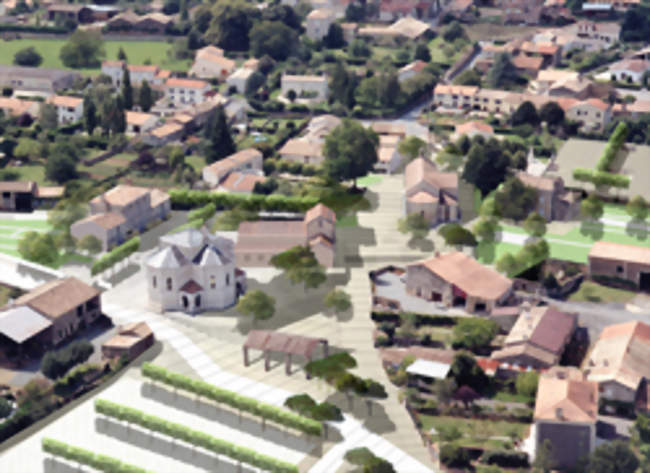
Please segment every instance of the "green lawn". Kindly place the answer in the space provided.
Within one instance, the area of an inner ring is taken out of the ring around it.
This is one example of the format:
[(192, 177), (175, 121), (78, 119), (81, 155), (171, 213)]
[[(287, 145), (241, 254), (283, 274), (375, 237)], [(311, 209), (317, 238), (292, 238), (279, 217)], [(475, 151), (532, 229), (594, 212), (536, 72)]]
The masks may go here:
[[(149, 59), (152, 64), (177, 71), (186, 71), (189, 67), (191, 61), (170, 59), (167, 53), (171, 48), (171, 44), (163, 41), (105, 41), (106, 60), (116, 60), (120, 46), (124, 49), (131, 64), (143, 64)], [(60, 39), (17, 39), (19, 40), (4, 41), (0, 42), (0, 64), (12, 64), (15, 53), (24, 48), (32, 46), (42, 55), (43, 61), (41, 67), (58, 68), (65, 68), (59, 58), (59, 53), (66, 40)], [(79, 71), (88, 74), (97, 73), (99, 68), (85, 69)]]
[(18, 241), (24, 233), (31, 231), (46, 232), (51, 228), (47, 221), (41, 219), (19, 220), (6, 219), (0, 218), (0, 253), (4, 253), (17, 257), (21, 257), (17, 251)]
[[(528, 424), (502, 421), (495, 421), (439, 416), (418, 415), (422, 425), (422, 430), (427, 434), (433, 426), (437, 431), (454, 428), (457, 428), (463, 436), (455, 442), (464, 446), (497, 448), (504, 445), (505, 441), (490, 438), (493, 437), (506, 437), (519, 439), (523, 439), (529, 426)], [(434, 439), (437, 440), (437, 436), (433, 435)]]
[(340, 228), (347, 227), (354, 227), (358, 226), (358, 222), (357, 217), (354, 213), (350, 215), (345, 215), (341, 217), (337, 217), (337, 219), (336, 226)]
[(625, 303), (631, 300), (636, 294), (635, 292), (604, 286), (594, 282), (585, 280), (581, 285), (578, 291), (572, 294), (569, 298), (570, 301), (581, 302), (592, 302), (594, 303), (609, 302)]
[(366, 187), (375, 185), (380, 183), (383, 181), (383, 177), (380, 175), (374, 174), (370, 174), (357, 180), (357, 185), (359, 186)]

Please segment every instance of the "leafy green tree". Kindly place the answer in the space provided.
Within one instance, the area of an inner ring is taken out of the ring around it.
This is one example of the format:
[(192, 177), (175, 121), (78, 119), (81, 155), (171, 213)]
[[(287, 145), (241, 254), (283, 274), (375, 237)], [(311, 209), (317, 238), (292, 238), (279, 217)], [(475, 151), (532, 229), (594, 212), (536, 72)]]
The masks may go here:
[(266, 77), (260, 72), (256, 72), (258, 71), (252, 73), (246, 81), (244, 93), (248, 96), (254, 95), (261, 87), (265, 85), (266, 81)]
[(209, 43), (215, 43), (220, 47), (226, 50), (243, 51), (248, 50), (250, 46), (249, 35), (251, 28), (256, 20), (260, 16), (259, 12), (254, 5), (244, 1), (238, 0), (225, 0), (214, 3), (210, 12), (211, 19), (205, 35), (205, 40)]
[(469, 352), (461, 351), (455, 355), (450, 371), (449, 377), (453, 379), (457, 386), (468, 386), (473, 388), (476, 392), (481, 393), (489, 386), (489, 380), (481, 368), (477, 363), (474, 357)]
[(366, 58), (370, 56), (372, 52), (367, 42), (359, 38), (352, 41), (349, 46), (349, 53), (352, 57), (357, 58)]
[(414, 57), (415, 60), (420, 60), (426, 62), (431, 62), (431, 56), (429, 48), (426, 43), (418, 43), (415, 50)]
[(420, 138), (416, 136), (409, 136), (399, 142), (398, 147), (398, 151), (409, 160), (417, 158), (426, 147), (426, 142)]
[(232, 154), (236, 151), (236, 147), (232, 138), (223, 106), (219, 106), (215, 111), (211, 121), (212, 128), (207, 131), (210, 144), (206, 154), (207, 161), (211, 163), (222, 159)]
[(8, 417), (11, 413), (13, 410), (12, 403), (4, 397), (0, 397), (0, 419), (4, 419)]
[(486, 217), (482, 217), (473, 227), (473, 231), (476, 236), (483, 241), (487, 241), (489, 242), (494, 241), (498, 227), (498, 222), (493, 218)]
[(642, 196), (638, 195), (629, 200), (626, 206), (626, 212), (635, 220), (642, 221), (646, 220), (649, 211), (648, 204)]
[(377, 149), (379, 142), (378, 136), (374, 131), (364, 128), (359, 122), (348, 119), (344, 119), (342, 123), (338, 126), (326, 137), (323, 153), (325, 157), (324, 168), (327, 175), (333, 179), (341, 181), (353, 179), (355, 190), (357, 178), (362, 177), (372, 170), (377, 161)]
[(44, 147), (43, 144), (38, 142), (38, 141), (26, 138), (22, 138), (18, 140), (18, 144), (14, 149), (13, 154), (16, 158), (27, 161), (37, 159), (41, 157), (45, 153), (43, 153), (47, 146)]
[(638, 414), (636, 419), (634, 423), (633, 433), (633, 437), (637, 443), (646, 444), (650, 444), (650, 416), (646, 414)]
[(524, 219), (523, 226), (524, 230), (529, 234), (536, 237), (542, 237), (546, 232), (546, 221), (539, 213), (535, 212), (531, 212), (525, 220)]
[(30, 231), (23, 234), (18, 242), (17, 249), (20, 255), (26, 260), (48, 266), (53, 265), (58, 259), (58, 253), (54, 239), (50, 233), (41, 233)]
[(57, 108), (52, 104), (41, 104), (39, 118), (39, 122), (42, 127), (47, 130), (55, 130), (58, 126), (58, 115)]
[(515, 257), (512, 253), (506, 253), (497, 259), (496, 263), (496, 267), (499, 272), (506, 274), (511, 274), (519, 267), (519, 263), (517, 261)]
[(102, 60), (105, 56), (104, 43), (100, 33), (89, 30), (84, 30), (78, 29), (69, 37), (67, 43), (63, 45), (60, 51), (60, 59), (65, 66), (71, 68), (95, 68), (100, 66)]
[(351, 464), (359, 467), (357, 471), (365, 473), (396, 473), (391, 463), (377, 456), (365, 447), (359, 447), (346, 452), (344, 457), (347, 462)]
[(446, 466), (452, 468), (459, 468), (463, 469), (470, 466), (470, 458), (468, 452), (462, 447), (453, 443), (444, 443), (440, 449), (440, 461)]
[(353, 72), (346, 69), (342, 62), (338, 61), (334, 66), (330, 74), (330, 82), (329, 86), (331, 97), (351, 110), (355, 103), (355, 92), (357, 85), (357, 77)]
[(282, 270), (289, 281), (293, 284), (303, 283), (305, 290), (318, 287), (327, 280), (324, 267), (320, 265), (314, 254), (310, 248), (305, 246), (296, 246), (276, 255), (271, 258), (271, 264), (275, 267)]
[(94, 346), (86, 340), (79, 340), (73, 342), (64, 348), (54, 351), (48, 351), (44, 356), (41, 363), (41, 372), (48, 378), (54, 380), (63, 376), (74, 366), (87, 361), (94, 352)]
[[(457, 388), (456, 382), (450, 378), (446, 378), (448, 379), (437, 380), (432, 387), (432, 391), (438, 401), (439, 402), (444, 405), (449, 405), (452, 400)], [(448, 438), (442, 440), (452, 441), (453, 439)]]
[(539, 115), (540, 120), (545, 122), (549, 125), (553, 126), (562, 124), (564, 122), (565, 116), (564, 110), (554, 101), (549, 101), (540, 108)]
[(466, 348), (472, 351), (477, 351), (485, 348), (489, 346), (492, 340), (498, 334), (498, 325), (492, 320), (481, 318), (473, 317), (471, 318), (461, 318), (453, 329), (453, 337), (452, 342), (455, 347), (462, 348)]
[(515, 386), (516, 392), (520, 395), (532, 398), (536, 396), (539, 380), (539, 375), (536, 371), (526, 372), (518, 373), (515, 382)]
[(31, 47), (24, 48), (16, 52), (13, 60), (13, 64), (21, 66), (33, 67), (37, 67), (41, 65), (43, 60), (42, 56), (34, 49), (36, 48), (29, 46)]
[(511, 122), (512, 126), (516, 126), (523, 125), (527, 124), (535, 127), (539, 125), (540, 119), (534, 104), (529, 101), (524, 101), (514, 112), (511, 117)]
[(342, 27), (337, 23), (333, 23), (329, 26), (327, 34), (323, 38), (323, 43), (327, 48), (332, 49), (337, 49), (343, 47), (345, 43)]
[(442, 38), (447, 42), (453, 42), (460, 38), (467, 38), (466, 32), (460, 23), (456, 21), (452, 22), (443, 29)]
[(508, 218), (519, 221), (526, 218), (536, 206), (538, 199), (537, 192), (534, 188), (527, 186), (521, 181), (514, 177), (510, 177), (505, 183), (495, 194), (495, 207), (497, 212), (501, 217)]
[(466, 181), (476, 186), (484, 196), (497, 188), (500, 183), (504, 181), (510, 162), (509, 157), (497, 140), (491, 139), (484, 144), (474, 143), (469, 150), (467, 161), (463, 171), (462, 178)]
[(496, 55), (493, 65), (487, 76), (487, 82), (490, 88), (499, 88), (510, 85), (516, 82), (518, 78), (518, 75), (511, 61), (511, 56), (507, 53), (500, 53)]
[(430, 229), (430, 225), (426, 218), (417, 213), (413, 213), (406, 216), (398, 221), (398, 229), (400, 232), (405, 234), (410, 233), (413, 239), (424, 239), (428, 234)]
[(92, 135), (94, 131), (98, 124), (96, 107), (94, 102), (89, 96), (85, 96), (83, 103), (83, 121), (84, 127), (88, 135)]
[(56, 247), (61, 250), (67, 253), (72, 253), (76, 247), (76, 240), (72, 236), (69, 231), (67, 232), (61, 232), (55, 235), (55, 239)]
[(261, 320), (268, 320), (275, 314), (275, 299), (264, 292), (260, 290), (251, 290), (241, 297), (236, 307), (239, 312), (245, 315), (253, 316), (254, 321)]
[(461, 73), (454, 79), (453, 83), (457, 85), (476, 86), (480, 86), (482, 81), (482, 76), (479, 72), (472, 68), (468, 68)]
[(70, 226), (75, 222), (85, 217), (87, 212), (85, 207), (86, 206), (80, 203), (68, 200), (62, 200), (57, 203), (53, 209), (48, 212), (47, 216), (48, 222), (55, 230), (62, 231), (69, 231)]
[(138, 101), (139, 105), (143, 112), (149, 112), (149, 111), (153, 105), (154, 101), (153, 96), (153, 92), (147, 80), (143, 80), (139, 92), (139, 96)]
[(626, 473), (633, 472), (639, 467), (639, 461), (636, 455), (625, 441), (619, 440), (603, 443), (594, 450), (589, 457), (586, 470), (590, 473)]
[(76, 161), (69, 156), (54, 154), (48, 158), (45, 167), (45, 175), (47, 179), (60, 184), (63, 184), (70, 180), (75, 179), (79, 176), (79, 174), (76, 168)]
[(475, 237), (470, 230), (457, 223), (449, 223), (440, 228), (439, 232), (443, 237), (447, 245), (458, 246), (477, 246), (477, 242)]
[(324, 302), (325, 306), (329, 309), (334, 311), (337, 314), (344, 312), (350, 309), (352, 305), (350, 296), (345, 291), (338, 289), (334, 288), (325, 295)]
[(287, 59), (295, 48), (298, 42), (298, 38), (295, 30), (278, 21), (263, 21), (254, 25), (250, 31), (250, 37), (251, 49), (255, 57), (261, 57), (267, 54), (277, 61), (283, 61)]
[(128, 58), (126, 53), (122, 47), (120, 45), (119, 51), (118, 49), (117, 59), (121, 61), (128, 61)]
[(595, 194), (591, 194), (585, 199), (581, 203), (580, 212), (583, 217), (592, 220), (598, 220), (602, 216), (604, 212), (604, 208), (603, 203)]
[(96, 254), (102, 251), (102, 242), (96, 237), (92, 235), (88, 234), (78, 240), (77, 244), (77, 248), (81, 250), (85, 251), (91, 254)]
[(122, 79), (121, 93), (124, 107), (127, 111), (133, 108), (133, 89), (131, 84), (130, 75), (128, 68), (124, 68)]

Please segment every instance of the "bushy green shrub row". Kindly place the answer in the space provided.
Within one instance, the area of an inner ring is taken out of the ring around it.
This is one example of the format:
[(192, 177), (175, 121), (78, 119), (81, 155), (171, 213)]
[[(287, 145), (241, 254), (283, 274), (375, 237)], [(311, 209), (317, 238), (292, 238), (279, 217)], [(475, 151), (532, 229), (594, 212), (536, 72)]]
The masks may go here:
[(514, 277), (522, 273), (528, 269), (538, 264), (549, 256), (550, 250), (547, 242), (543, 239), (536, 242), (528, 242), (514, 255), (510, 253), (506, 253), (497, 260), (496, 266), (499, 271), (505, 273), (510, 277)]
[(480, 459), (481, 463), (492, 465), (497, 465), (506, 468), (523, 468), (528, 467), (528, 454), (524, 452), (511, 451), (505, 450), (489, 450), (484, 452)]
[(138, 251), (140, 244), (140, 237), (134, 237), (117, 247), (95, 261), (91, 268), (91, 273), (93, 276), (111, 267), (120, 261), (125, 259), (132, 254)]
[(34, 33), (57, 34), (67, 34), (71, 31), (64, 27), (27, 25), (15, 24), (2, 24), (0, 27), (0, 32), (15, 32)]
[(180, 424), (173, 423), (161, 418), (147, 414), (139, 410), (108, 401), (99, 399), (95, 401), (95, 411), (103, 415), (143, 427), (149, 430), (154, 431), (208, 450), (216, 454), (226, 456), (239, 462), (245, 463), (274, 473), (298, 473), (298, 469), (295, 465), (258, 453), (254, 450), (246, 447), (242, 447), (203, 432), (197, 431)]
[(42, 440), (42, 448), (44, 452), (72, 461), (76, 463), (86, 465), (96, 470), (106, 473), (151, 473), (149, 470), (123, 462), (115, 458), (108, 456), (94, 453), (91, 451), (49, 438), (45, 437)]
[(193, 210), (188, 213), (188, 221), (191, 222), (196, 221), (200, 221), (204, 222), (214, 216), (216, 212), (216, 205), (213, 203), (209, 203), (202, 207)]
[(630, 178), (624, 175), (616, 174), (604, 171), (594, 171), (581, 168), (573, 169), (573, 175), (574, 179), (584, 182), (590, 182), (597, 186), (606, 186), (622, 188), (629, 188), (630, 182)]
[(627, 137), (628, 131), (627, 124), (623, 121), (619, 122), (619, 123), (610, 137), (601, 157), (596, 166), (596, 171), (608, 172), (613, 164), (619, 151), (624, 144)]
[(41, 363), (41, 372), (48, 378), (54, 380), (63, 376), (74, 366), (84, 362), (94, 353), (94, 346), (86, 340), (77, 340), (63, 348), (55, 351), (48, 351), (44, 356)]
[(193, 190), (188, 190), (174, 189), (169, 192), (172, 204), (175, 209), (186, 210), (213, 203), (218, 210), (226, 210), (238, 207), (244, 210), (257, 211), (277, 211), (300, 212), (306, 211), (318, 203), (318, 199), (314, 197), (289, 197), (277, 194), (269, 195), (261, 195), (257, 194), (249, 195)]
[(260, 417), (265, 420), (269, 420), (281, 425), (312, 435), (321, 435), (323, 427), (321, 422), (289, 412), (284, 409), (223, 389), (206, 382), (194, 379), (169, 371), (164, 368), (145, 362), (142, 366), (143, 376), (198, 395), (219, 403), (225, 404), (231, 407)]

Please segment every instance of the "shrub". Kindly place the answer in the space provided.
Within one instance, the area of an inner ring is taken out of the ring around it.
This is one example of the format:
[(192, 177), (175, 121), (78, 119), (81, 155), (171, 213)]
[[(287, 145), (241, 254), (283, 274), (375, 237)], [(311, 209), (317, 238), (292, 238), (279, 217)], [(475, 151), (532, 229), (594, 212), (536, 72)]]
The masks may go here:
[(59, 378), (64, 375), (74, 366), (87, 360), (94, 352), (94, 346), (89, 342), (85, 340), (80, 340), (72, 343), (66, 347), (60, 350), (47, 352), (42, 360), (41, 366), (41, 370), (46, 377), (53, 380)]
[(93, 276), (104, 271), (119, 262), (127, 258), (132, 254), (138, 251), (140, 246), (140, 237), (133, 237), (125, 243), (115, 248), (95, 261), (91, 268), (91, 273)]
[(205, 191), (173, 189), (169, 192), (172, 204), (175, 209), (186, 210), (205, 205), (213, 202), (217, 210), (228, 210), (237, 207), (243, 210), (258, 212), (263, 211), (274, 211), (303, 212), (315, 206), (320, 200), (314, 197), (288, 197), (276, 194), (267, 196), (263, 195), (247, 195)]
[(524, 468), (528, 467), (528, 463), (529, 461), (527, 453), (518, 451), (498, 450), (490, 450), (484, 452), (480, 460), (483, 463), (491, 465), (494, 464), (506, 468)]
[(470, 466), (470, 458), (468, 452), (463, 448), (457, 445), (450, 443), (444, 443), (440, 449), (440, 461), (446, 466), (454, 468), (464, 468)]

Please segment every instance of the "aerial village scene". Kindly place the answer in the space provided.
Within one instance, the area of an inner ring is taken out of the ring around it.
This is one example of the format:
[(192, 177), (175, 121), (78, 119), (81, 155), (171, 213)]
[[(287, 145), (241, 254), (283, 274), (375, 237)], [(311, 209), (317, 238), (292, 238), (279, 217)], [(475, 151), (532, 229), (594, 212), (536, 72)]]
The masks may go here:
[(0, 0), (0, 473), (525, 473), (650, 473), (650, 0), (94, 0)]

